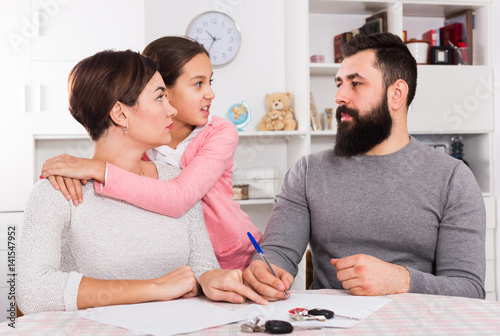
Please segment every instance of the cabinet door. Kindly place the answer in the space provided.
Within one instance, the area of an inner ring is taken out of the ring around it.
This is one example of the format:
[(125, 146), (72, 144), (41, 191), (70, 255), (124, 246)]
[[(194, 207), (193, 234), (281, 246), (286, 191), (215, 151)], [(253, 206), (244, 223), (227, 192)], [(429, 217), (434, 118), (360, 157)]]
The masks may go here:
[(28, 95), (30, 85), (30, 36), (26, 27), (30, 14), (30, 6), (29, 1), (19, 1), (9, 2), (8, 10), (0, 10), (0, 35), (7, 38), (0, 39), (0, 74), (0, 123), (2, 127), (0, 134), (0, 155), (2, 162), (0, 166), (0, 176), (2, 176), (2, 187), (0, 193), (0, 212), (9, 211), (22, 211), (29, 193), (33, 184), (32, 172), (33, 166), (33, 148), (32, 125)]
[(68, 98), (67, 81), (69, 73), (72, 68), (76, 63), (75, 61), (58, 61), (54, 62), (44, 61), (32, 61), (32, 84), (30, 92), (32, 96), (33, 114), (34, 125), (33, 126), (33, 133), (35, 136), (42, 135), (56, 135), (65, 134), (69, 135), (80, 134), (87, 134), (83, 126), (76, 121), (71, 115), (68, 108)]
[(408, 126), (411, 133), (431, 133), (433, 134), (458, 132), (478, 133), (493, 131), (493, 86), (490, 66), (444, 66), (430, 65), (428, 66), (419, 66), (418, 73), (418, 81), (416, 95), (408, 116)]
[(31, 116), (26, 113), (9, 111), (2, 111), (0, 123), (4, 125), (0, 134), (0, 156), (2, 160), (0, 167), (0, 176), (2, 176), (2, 187), (0, 193), (0, 212), (7, 211), (23, 211), (28, 196), (33, 185), (33, 151), (34, 143), (31, 131)]
[(99, 51), (113, 48), (118, 50), (129, 49), (140, 51), (144, 48), (144, 0), (108, 0), (104, 1), (98, 0), (74, 1), (46, 1), (32, 0), (32, 15), (37, 33), (32, 40), (34, 60), (80, 60)]

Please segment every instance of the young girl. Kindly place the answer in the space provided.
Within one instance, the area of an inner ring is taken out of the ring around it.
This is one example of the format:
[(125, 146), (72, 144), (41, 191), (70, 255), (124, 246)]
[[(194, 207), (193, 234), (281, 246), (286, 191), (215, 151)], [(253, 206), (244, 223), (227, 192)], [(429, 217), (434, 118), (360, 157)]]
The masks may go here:
[(56, 189), (60, 186), (67, 199), (71, 199), (70, 192), (74, 195), (75, 205), (83, 200), (80, 194), (76, 193), (72, 184), (68, 183), (69, 193), (64, 182), (62, 178), (54, 179), (54, 175), (83, 179), (94, 178), (104, 183), (104, 187), (96, 192), (126, 201), (147, 210), (174, 217), (180, 216), (201, 199), (206, 226), (217, 258), (222, 268), (246, 270), (254, 249), (247, 236), (248, 231), (260, 242), (262, 234), (250, 221), (248, 215), (241, 210), (238, 203), (233, 200), (232, 181), (233, 156), (238, 142), (237, 128), (227, 120), (210, 114), (211, 102), (215, 96), (211, 88), (212, 70), (208, 54), (204, 47), (196, 41), (182, 37), (161, 37), (148, 45), (143, 52), (144, 56), (149, 56), (159, 63), (159, 71), (166, 85), (166, 95), (170, 102), (178, 111), (171, 131), (172, 141), (168, 146), (162, 146), (149, 151), (144, 155), (144, 159), (168, 163), (182, 168), (182, 173), (175, 179), (168, 181), (153, 180), (133, 174), (101, 161), (76, 158), (66, 155), (62, 155), (49, 160), (42, 167), (42, 177), (49, 178)]

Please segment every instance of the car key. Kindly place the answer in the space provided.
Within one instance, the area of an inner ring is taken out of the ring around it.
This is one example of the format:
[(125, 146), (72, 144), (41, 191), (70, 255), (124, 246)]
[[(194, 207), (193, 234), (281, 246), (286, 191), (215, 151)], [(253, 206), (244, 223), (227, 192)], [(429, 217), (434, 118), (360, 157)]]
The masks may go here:
[(311, 309), (307, 311), (309, 315), (318, 316), (323, 316), (327, 319), (330, 319), (334, 317), (334, 312), (330, 310), (324, 309), (314, 308), (316, 309)]
[(292, 333), (294, 328), (290, 323), (286, 321), (276, 320), (267, 320), (265, 324), (265, 330), (270, 333), (273, 334), (285, 334)]
[(315, 315), (317, 316), (311, 315), (291, 315), (291, 319), (294, 321), (318, 321), (322, 322), (326, 321), (326, 317), (322, 315)]
[(315, 308), (315, 309), (308, 310), (308, 314), (311, 315), (320, 315), (325, 316), (326, 319), (330, 319), (336, 316), (342, 318), (344, 318), (356, 320), (362, 320), (360, 319), (355, 317), (339, 315), (330, 310), (324, 309)]
[(261, 332), (267, 332), (273, 334), (284, 334), (291, 333), (294, 329), (292, 325), (288, 322), (279, 320), (272, 320), (266, 321), (265, 325), (259, 325), (260, 320), (264, 317), (260, 316), (257, 316), (254, 321), (247, 322), (241, 325), (241, 331), (248, 333)]

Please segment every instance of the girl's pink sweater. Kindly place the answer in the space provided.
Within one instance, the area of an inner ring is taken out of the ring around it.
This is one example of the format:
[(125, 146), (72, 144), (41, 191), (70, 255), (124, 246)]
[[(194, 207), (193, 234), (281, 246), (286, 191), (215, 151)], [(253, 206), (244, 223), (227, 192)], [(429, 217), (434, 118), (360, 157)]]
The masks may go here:
[[(247, 214), (241, 210), (239, 203), (233, 200), (232, 179), (233, 157), (238, 141), (238, 133), (236, 127), (228, 121), (214, 115), (212, 120), (189, 144), (181, 160), (181, 166), (183, 170), (179, 176), (169, 181), (164, 181), (140, 176), (129, 172), (107, 163), (107, 171), (106, 183), (102, 189), (100, 184), (96, 184), (96, 191), (104, 195), (120, 199), (147, 210), (173, 217), (180, 217), (197, 202), (201, 199), (204, 213), (205, 223), (217, 258), (222, 269), (246, 269), (254, 249), (246, 233), (250, 232), (260, 242), (263, 234), (251, 223)], [(144, 159), (150, 159), (145, 155)]]

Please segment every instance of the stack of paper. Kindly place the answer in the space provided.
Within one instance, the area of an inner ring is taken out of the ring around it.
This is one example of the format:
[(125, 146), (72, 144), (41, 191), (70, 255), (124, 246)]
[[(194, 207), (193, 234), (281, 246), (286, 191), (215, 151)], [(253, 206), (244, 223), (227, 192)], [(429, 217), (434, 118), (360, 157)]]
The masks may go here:
[(336, 314), (363, 319), (367, 317), (373, 312), (381, 308), (392, 300), (385, 298), (327, 295), (307, 293), (307, 294), (292, 293), (289, 299), (271, 303), (265, 306), (249, 303), (239, 305), (226, 303), (213, 302), (203, 297), (176, 300), (165, 302), (155, 302), (139, 304), (103, 307), (90, 309), (90, 314), (86, 318), (100, 322), (128, 329), (136, 332), (163, 336), (191, 332), (240, 321), (253, 320), (257, 315), (261, 315), (267, 320), (273, 319), (289, 321), (295, 326), (318, 327), (330, 327), (349, 328), (360, 322), (355, 320), (336, 317), (325, 322), (313, 321), (291, 321), (288, 311), (295, 308), (319, 308), (331, 310)]

